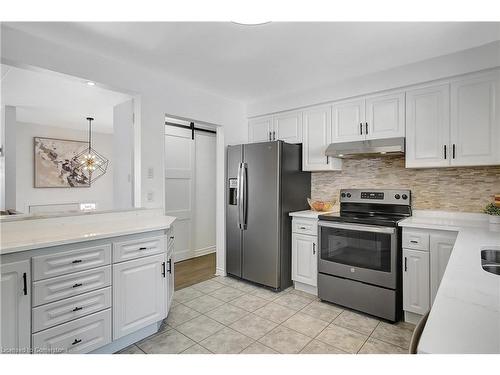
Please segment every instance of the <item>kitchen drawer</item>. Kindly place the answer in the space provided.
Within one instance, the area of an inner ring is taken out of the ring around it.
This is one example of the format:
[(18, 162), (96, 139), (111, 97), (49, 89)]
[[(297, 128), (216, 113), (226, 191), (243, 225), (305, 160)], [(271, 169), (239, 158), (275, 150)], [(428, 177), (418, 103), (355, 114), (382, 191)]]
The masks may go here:
[(113, 262), (120, 262), (147, 256), (161, 253), (165, 251), (165, 236), (158, 236), (154, 237), (149, 237), (136, 239), (120, 242), (113, 242)]
[(33, 306), (37, 306), (67, 298), (111, 285), (111, 265), (84, 271), (39, 281), (33, 283)]
[(48, 304), (33, 308), (32, 313), (32, 331), (36, 332), (94, 313), (111, 307), (112, 296), (111, 293), (111, 286), (98, 290), (72, 297)]
[(404, 248), (418, 250), (429, 251), (429, 233), (423, 231), (417, 230), (409, 230), (404, 227), (403, 232), (402, 247)]
[(312, 235), (317, 236), (317, 220), (313, 219), (310, 220), (306, 219), (298, 219), (294, 218), (292, 221), (292, 232), (295, 233), (301, 234)]
[(38, 256), (32, 257), (33, 267), (33, 280), (35, 281), (52, 277), (58, 276), (75, 272), (111, 264), (111, 244), (105, 244), (100, 246), (88, 247), (76, 250), (52, 254)]
[(69, 322), (40, 332), (32, 335), (32, 346), (34, 353), (66, 353), (79, 354), (88, 353), (105, 345), (111, 342), (111, 308), (103, 311), (84, 317)]

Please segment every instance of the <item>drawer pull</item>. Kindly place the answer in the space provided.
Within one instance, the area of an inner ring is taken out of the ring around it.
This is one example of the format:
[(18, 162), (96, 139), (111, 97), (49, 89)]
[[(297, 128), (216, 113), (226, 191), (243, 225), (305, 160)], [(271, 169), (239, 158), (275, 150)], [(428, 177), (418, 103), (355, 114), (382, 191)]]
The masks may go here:
[(172, 236), (168, 237), (172, 240), (174, 239), (174, 236)]
[(147, 247), (140, 247), (139, 250), (147, 250)]
[(79, 339), (75, 339), (72, 343), (72, 345), (75, 345), (81, 342), (83, 340)]
[(417, 244), (419, 242), (415, 240), (410, 240), (411, 243)]
[(168, 261), (169, 266), (168, 271), (171, 275), (172, 271), (172, 260), (171, 257)]
[(75, 284), (71, 287), (75, 288), (79, 287), (83, 285), (82, 283), (77, 283)]
[(79, 311), (83, 309), (83, 307), (76, 307), (71, 311), (75, 312)]
[(72, 263), (75, 264), (80, 263), (83, 261), (79, 259), (75, 260), (73, 260)]
[(307, 227), (301, 226), (300, 225), (299, 229), (305, 230), (306, 228)]

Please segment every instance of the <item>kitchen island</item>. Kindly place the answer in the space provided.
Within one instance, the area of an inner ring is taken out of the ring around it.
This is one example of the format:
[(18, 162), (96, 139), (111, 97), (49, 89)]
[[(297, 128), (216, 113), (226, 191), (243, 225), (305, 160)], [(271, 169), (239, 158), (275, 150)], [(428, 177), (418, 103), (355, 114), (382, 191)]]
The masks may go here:
[(163, 320), (167, 316), (172, 299), (174, 286), (172, 257), (174, 238), (171, 226), (176, 218), (163, 215), (160, 210), (132, 210), (115, 212), (68, 215), (60, 217), (30, 217), (11, 220), (2, 220), (0, 250), (2, 314), (1, 319), (1, 352), (9, 353), (113, 353), (158, 331)]
[(490, 225), (484, 215), (442, 214), (435, 212), (425, 215), (416, 215), (399, 223), (401, 227), (406, 228), (434, 230), (445, 230), (458, 232), (451, 254), (440, 284), (418, 346), (418, 353), (444, 354), (449, 353), (500, 353), (500, 276), (484, 271), (481, 264), (481, 250), (492, 249), (500, 250), (500, 233), (497, 227)]

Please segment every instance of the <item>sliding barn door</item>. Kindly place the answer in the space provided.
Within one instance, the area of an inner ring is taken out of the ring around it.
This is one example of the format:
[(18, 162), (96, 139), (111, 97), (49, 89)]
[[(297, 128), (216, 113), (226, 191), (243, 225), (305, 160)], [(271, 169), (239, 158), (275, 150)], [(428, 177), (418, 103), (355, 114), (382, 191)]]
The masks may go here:
[(193, 257), (193, 245), (192, 241), (193, 235), (193, 218), (194, 198), (195, 144), (191, 137), (191, 130), (165, 126), (165, 203), (166, 215), (174, 216), (178, 219), (174, 222), (175, 245), (173, 257), (175, 262)]

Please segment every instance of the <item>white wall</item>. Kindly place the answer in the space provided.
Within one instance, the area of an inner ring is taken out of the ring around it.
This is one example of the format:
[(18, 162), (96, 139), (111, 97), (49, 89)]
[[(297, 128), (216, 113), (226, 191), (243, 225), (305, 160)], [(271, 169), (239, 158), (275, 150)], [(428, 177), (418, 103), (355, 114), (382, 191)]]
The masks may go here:
[(106, 210), (113, 209), (113, 162), (112, 158), (113, 152), (113, 134), (106, 134), (93, 132), (93, 146), (97, 151), (110, 160), (107, 173), (100, 178), (88, 188), (34, 188), (34, 162), (33, 137), (45, 137), (87, 141), (88, 133), (80, 130), (17, 122), (16, 135), (17, 139), (16, 146), (16, 210), (27, 213), (30, 205), (42, 205), (59, 203), (96, 202), (98, 210)]
[[(142, 67), (100, 56), (90, 54), (83, 50), (60, 45), (20, 31), (2, 25), (1, 53), (3, 61), (7, 63), (21, 63), (83, 78), (107, 85), (113, 89), (140, 95), (141, 103), (141, 113), (135, 116), (141, 120), (141, 183), (142, 205), (148, 207), (163, 207), (163, 131), (164, 117), (166, 113), (177, 117), (188, 118), (201, 122), (206, 122), (224, 126), (226, 143), (239, 143), (247, 140), (246, 121), (246, 112), (244, 104), (239, 102), (211, 94), (185, 82), (179, 81), (160, 72), (156, 72)], [(147, 178), (147, 168), (153, 168), (155, 176), (151, 179)], [(146, 198), (152, 192), (153, 200), (148, 202)]]
[(5, 194), (4, 199), (5, 209), (16, 209), (16, 139), (16, 107), (10, 106), (2, 107), (2, 129), (4, 140), (4, 162), (4, 183), (5, 189), (3, 193)]
[[(284, 96), (265, 98), (248, 104), (247, 111), (249, 117), (261, 115), (307, 106), (328, 102), (349, 97), (411, 85), (476, 71), (500, 66), (500, 40), (482, 46), (463, 51), (403, 66), (373, 74), (365, 75), (361, 72), (359, 77), (305, 91), (295, 92)], [(332, 77), (325, 77), (325, 81), (332, 81), (336, 72), (332, 72)]]
[(113, 190), (114, 209), (129, 209), (133, 207), (133, 160), (134, 138), (133, 118), (134, 104), (132, 99), (123, 103), (116, 105), (113, 109)]

